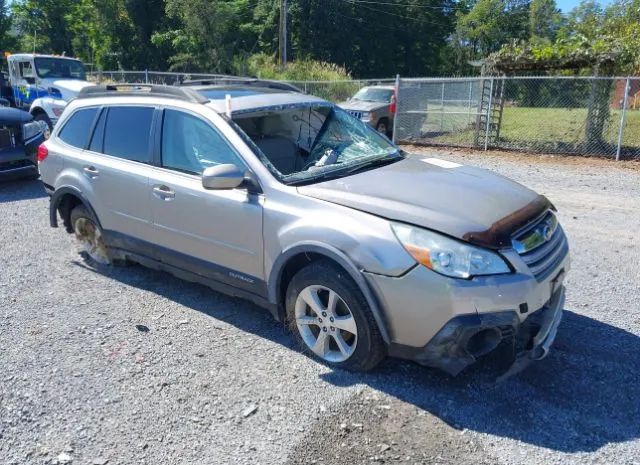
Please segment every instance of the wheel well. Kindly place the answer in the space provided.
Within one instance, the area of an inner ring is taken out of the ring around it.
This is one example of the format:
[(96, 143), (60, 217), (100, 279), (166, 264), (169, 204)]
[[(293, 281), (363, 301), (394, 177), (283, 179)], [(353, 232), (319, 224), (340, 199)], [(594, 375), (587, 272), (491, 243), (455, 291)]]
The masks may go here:
[(31, 113), (34, 117), (39, 114), (46, 114), (46, 113), (43, 108), (37, 107), (33, 109), (32, 108)]
[(62, 219), (67, 232), (71, 233), (73, 230), (70, 219), (71, 211), (78, 205), (83, 204), (82, 200), (78, 197), (70, 193), (68, 193), (63, 195), (58, 204), (57, 209)]
[(337, 266), (342, 267), (339, 263), (327, 256), (319, 253), (311, 252), (302, 252), (292, 257), (287, 261), (282, 270), (280, 276), (278, 294), (278, 301), (283, 307), (286, 298), (286, 294), (289, 283), (295, 274), (304, 267), (313, 262), (321, 259), (333, 262)]

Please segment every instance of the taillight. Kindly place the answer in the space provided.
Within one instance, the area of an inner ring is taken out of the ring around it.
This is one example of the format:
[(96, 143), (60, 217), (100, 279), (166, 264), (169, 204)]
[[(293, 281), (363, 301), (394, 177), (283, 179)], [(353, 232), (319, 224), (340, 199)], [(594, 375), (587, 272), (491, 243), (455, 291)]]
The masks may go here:
[(44, 144), (42, 144), (38, 147), (37, 152), (37, 159), (38, 163), (39, 163), (45, 160), (48, 155), (48, 150)]
[(396, 110), (396, 99), (395, 94), (391, 96), (390, 108), (390, 112), (391, 114), (395, 114)]

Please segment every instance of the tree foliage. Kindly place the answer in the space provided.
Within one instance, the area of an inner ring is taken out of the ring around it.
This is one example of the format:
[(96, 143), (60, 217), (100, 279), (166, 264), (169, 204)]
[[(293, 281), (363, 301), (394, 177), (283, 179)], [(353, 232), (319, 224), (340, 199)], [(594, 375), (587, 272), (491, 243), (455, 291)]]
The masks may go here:
[[(624, 64), (637, 63), (640, 0), (617, 0), (604, 10), (593, 0), (586, 0), (566, 17), (560, 14), (554, 0), (396, 0), (375, 2), (356, 0), (288, 0), (288, 56), (300, 64), (284, 71), (301, 78), (303, 71), (333, 73), (321, 63), (335, 64), (338, 76), (344, 72), (355, 77), (391, 77), (398, 73), (406, 76), (478, 73), (478, 69), (469, 65), (469, 61), (487, 58), (534, 63), (580, 61), (590, 64), (595, 56), (614, 56)], [(13, 0), (0, 0), (0, 38), (3, 48), (15, 51), (68, 54), (77, 56), (97, 69), (174, 70), (194, 72), (251, 73), (273, 74), (277, 71), (278, 35), (281, 0)]]

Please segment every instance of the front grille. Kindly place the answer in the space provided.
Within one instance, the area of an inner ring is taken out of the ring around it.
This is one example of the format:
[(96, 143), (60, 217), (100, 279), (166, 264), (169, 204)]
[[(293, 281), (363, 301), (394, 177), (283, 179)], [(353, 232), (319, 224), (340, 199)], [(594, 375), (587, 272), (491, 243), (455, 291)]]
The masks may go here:
[(512, 240), (514, 248), (522, 258), (538, 281), (541, 281), (548, 277), (556, 268), (559, 263), (565, 258), (569, 250), (568, 242), (565, 235), (554, 214), (549, 211), (538, 220), (524, 230), (517, 233)]
[(362, 112), (360, 111), (356, 111), (350, 110), (347, 112), (356, 118), (361, 119), (362, 117)]
[(15, 146), (15, 141), (12, 130), (8, 128), (4, 128), (0, 127), (0, 149), (11, 148)]

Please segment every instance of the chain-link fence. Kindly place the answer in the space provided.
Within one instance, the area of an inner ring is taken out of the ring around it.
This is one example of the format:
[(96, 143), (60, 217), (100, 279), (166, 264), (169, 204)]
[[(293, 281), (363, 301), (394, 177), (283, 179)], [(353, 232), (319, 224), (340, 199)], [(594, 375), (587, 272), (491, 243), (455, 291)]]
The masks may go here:
[[(287, 81), (307, 93), (338, 103), (345, 102), (365, 86), (397, 87), (395, 121), (388, 122), (395, 128), (394, 139), (399, 142), (484, 149), (492, 148), (535, 152), (592, 155), (597, 155), (620, 158), (640, 158), (640, 78), (578, 77), (479, 77), (473, 78), (416, 78), (327, 81)], [(139, 71), (105, 71), (91, 74), (90, 78), (96, 82), (117, 83), (147, 83), (173, 85), (188, 80), (206, 80), (213, 83), (230, 81), (230, 76), (216, 74)]]
[[(173, 85), (192, 80), (205, 80), (214, 84), (218, 82), (227, 82), (236, 79), (240, 82), (244, 78), (218, 74), (187, 73), (144, 71), (104, 71), (100, 72), (89, 73), (89, 79), (98, 83), (137, 83)], [(371, 79), (365, 80), (321, 81), (285, 81), (294, 85), (305, 93), (317, 96), (336, 103), (345, 101), (351, 97), (363, 87), (374, 85), (394, 85), (396, 79)]]
[(598, 155), (619, 158), (640, 158), (640, 78), (564, 77), (489, 77), (462, 79), (400, 79), (399, 86), (396, 140), (433, 145), (469, 147), (485, 149), (494, 148), (535, 152), (592, 155)]

